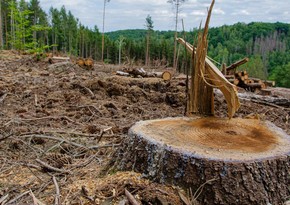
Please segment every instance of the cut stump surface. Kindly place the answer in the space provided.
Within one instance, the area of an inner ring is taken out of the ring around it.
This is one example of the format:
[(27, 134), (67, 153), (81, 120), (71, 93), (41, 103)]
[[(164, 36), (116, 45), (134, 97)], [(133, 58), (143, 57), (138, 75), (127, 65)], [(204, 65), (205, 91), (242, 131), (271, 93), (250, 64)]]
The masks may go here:
[(252, 119), (233, 119), (201, 118), (196, 117), (192, 118), (172, 118), (138, 122), (129, 130), (129, 137), (125, 140), (121, 149), (116, 152), (115, 168), (119, 170), (133, 170), (142, 173), (149, 178), (162, 183), (168, 183), (180, 186), (187, 189), (197, 190), (199, 187), (203, 188), (198, 200), (203, 204), (282, 204), (290, 194), (289, 188), (290, 180), (289, 166), (290, 162), (290, 137), (280, 129), (271, 123)]

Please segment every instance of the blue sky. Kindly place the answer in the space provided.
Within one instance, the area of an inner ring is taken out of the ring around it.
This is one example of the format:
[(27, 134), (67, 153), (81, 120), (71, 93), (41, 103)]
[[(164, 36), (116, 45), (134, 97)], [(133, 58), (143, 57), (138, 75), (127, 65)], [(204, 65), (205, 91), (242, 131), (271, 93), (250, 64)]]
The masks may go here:
[[(105, 31), (110, 31), (126, 29), (140, 29), (144, 28), (146, 18), (148, 14), (151, 15), (154, 24), (154, 30), (174, 30), (174, 11), (172, 5), (165, 0), (111, 0), (106, 7), (106, 26)], [(276, 0), (216, 0), (210, 26), (212, 27), (224, 25), (224, 24), (231, 25), (238, 22), (243, 22), (248, 23), (253, 21), (266, 22), (281, 22), (290, 23), (290, 0), (284, 0), (280, 1)], [(101, 31), (102, 25), (103, 0), (40, 0), (40, 4), (45, 11), (48, 11), (51, 6), (59, 8), (63, 5), (74, 14), (75, 17), (79, 18), (82, 23), (92, 28), (96, 24)], [(185, 29), (188, 30), (199, 26), (200, 22), (205, 20), (208, 6), (209, 7), (211, 0), (187, 0), (182, 4), (180, 14), (180, 19), (183, 19), (185, 24)], [(179, 31), (181, 28), (181, 22), (179, 22)]]

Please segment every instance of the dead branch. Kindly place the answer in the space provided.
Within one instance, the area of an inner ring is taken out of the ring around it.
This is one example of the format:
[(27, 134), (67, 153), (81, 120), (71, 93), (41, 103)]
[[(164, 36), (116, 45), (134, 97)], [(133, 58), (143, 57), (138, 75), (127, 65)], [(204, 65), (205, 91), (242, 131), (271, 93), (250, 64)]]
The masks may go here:
[(55, 188), (56, 192), (55, 196), (55, 200), (54, 205), (58, 205), (61, 204), (60, 199), (60, 191), (59, 186), (56, 180), (55, 176), (52, 177), (52, 178)]
[[(98, 154), (95, 154), (91, 156), (87, 159), (85, 159), (87, 160), (83, 162), (76, 165), (74, 165), (72, 169), (83, 167), (84, 167), (91, 163), (95, 158)], [(97, 158), (99, 161), (99, 162), (101, 161)]]
[(33, 135), (22, 135), (22, 137), (29, 138), (29, 137), (42, 138), (49, 139), (53, 140), (67, 143), (77, 147), (84, 148), (86, 148), (86, 146), (70, 141), (66, 139), (52, 136), (42, 135), (37, 134), (35, 135), (31, 134)]
[(4, 125), (6, 126), (12, 122), (19, 122), (34, 121), (45, 120), (49, 119), (54, 120), (63, 120), (63, 119), (75, 124), (82, 126), (84, 125), (82, 124), (77, 122), (71, 119), (66, 116), (45, 116), (47, 117), (35, 118), (28, 119), (24, 119), (16, 118), (18, 119), (13, 119)]
[(37, 162), (43, 166), (45, 168), (52, 171), (63, 173), (67, 174), (71, 174), (72, 173), (68, 170), (59, 169), (52, 166), (44, 162), (39, 159), (36, 159), (36, 163)]
[(12, 204), (24, 196), (30, 193), (30, 191), (27, 191), (17, 196), (9, 201), (4, 205), (7, 205)]
[(0, 98), (0, 103), (2, 103), (4, 101), (8, 94), (6, 93), (4, 93)]
[(5, 204), (6, 200), (9, 196), (9, 194), (5, 194), (7, 195), (3, 195), (0, 199), (0, 204)]
[(34, 205), (45, 205), (45, 204), (35, 197), (34, 193), (30, 190), (30, 194), (33, 199)]
[(110, 127), (102, 130), (97, 142), (98, 144), (100, 142), (105, 132), (106, 132), (112, 129), (112, 127)]
[(97, 112), (101, 114), (102, 117), (103, 115), (103, 113), (97, 108), (93, 105), (85, 105), (81, 106), (69, 106), (71, 107), (84, 108), (90, 108), (90, 107), (95, 109)]
[(88, 191), (85, 186), (82, 186), (81, 191), (82, 195), (89, 200), (89, 201), (94, 202), (94, 201), (93, 197), (89, 196)]
[(138, 203), (137, 201), (131, 193), (126, 189), (125, 190), (125, 194), (129, 201), (132, 205), (140, 205), (139, 201)]
[(35, 96), (34, 103), (37, 108), (39, 106), (38, 101), (38, 97), (36, 93), (35, 95), (34, 98)]
[(182, 201), (185, 205), (191, 205), (191, 204), (190, 200), (179, 191), (178, 192), (179, 196)]
[(87, 148), (92, 149), (98, 149), (112, 147), (118, 147), (122, 144), (107, 144), (103, 145), (95, 145)]
[(91, 95), (91, 99), (95, 99), (95, 96), (93, 92), (88, 88), (87, 87), (77, 83), (73, 83), (73, 86), (80, 88), (84, 90), (89, 94)]

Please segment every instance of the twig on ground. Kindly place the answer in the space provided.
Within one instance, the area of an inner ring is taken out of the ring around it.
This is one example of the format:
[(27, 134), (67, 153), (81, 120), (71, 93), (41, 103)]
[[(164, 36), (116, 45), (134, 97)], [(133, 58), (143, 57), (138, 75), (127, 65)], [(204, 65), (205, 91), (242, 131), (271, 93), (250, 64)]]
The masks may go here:
[(185, 205), (192, 205), (189, 199), (185, 196), (179, 191), (178, 190), (178, 194), (180, 198), (183, 202)]
[[(74, 165), (72, 169), (78, 168), (81, 167), (85, 167), (86, 166), (93, 161), (98, 154), (95, 154), (91, 156), (86, 159), (87, 160), (83, 162), (78, 164)], [(100, 159), (97, 158), (99, 161), (100, 163)]]
[(76, 83), (73, 84), (73, 85), (80, 88), (85, 90), (86, 92), (90, 94), (92, 99), (95, 99), (95, 96), (93, 92), (88, 88), (80, 84)]
[(202, 192), (205, 185), (209, 183), (217, 180), (218, 179), (215, 178), (211, 179), (207, 181), (201, 185), (200, 186), (195, 192), (192, 198), (192, 201), (195, 202), (196, 202), (198, 198)]
[(29, 137), (44, 138), (58, 141), (63, 142), (65, 142), (74, 146), (87, 149), (97, 149), (111, 147), (117, 147), (121, 145), (119, 144), (111, 144), (99, 145), (95, 145), (88, 147), (87, 147), (84, 145), (79, 144), (74, 142), (72, 142), (63, 138), (53, 137), (54, 136), (40, 135), (22, 135), (22, 137)]
[(54, 205), (58, 205), (61, 204), (60, 199), (60, 191), (59, 186), (56, 180), (55, 176), (53, 176), (52, 179), (55, 186), (56, 193), (55, 196), (55, 200)]
[(0, 98), (0, 103), (2, 103), (4, 101), (8, 94), (6, 93), (4, 93)]
[(87, 199), (92, 202), (94, 202), (94, 201), (93, 197), (89, 196), (88, 191), (85, 186), (82, 186), (81, 191), (82, 195)]
[(9, 196), (9, 194), (5, 194), (7, 195), (3, 195), (0, 199), (0, 204), (5, 204), (6, 200)]
[(11, 123), (12, 122), (23, 122), (34, 121), (47, 120), (51, 119), (49, 120), (66, 120), (72, 123), (83, 126), (84, 125), (71, 119), (66, 116), (45, 116), (47, 117), (36, 118), (26, 119), (18, 118), (10, 120), (9, 122), (4, 125), (6, 125)]
[(63, 173), (67, 174), (71, 174), (72, 173), (68, 170), (65, 170), (57, 168), (54, 167), (44, 162), (39, 159), (36, 159), (36, 163), (37, 162), (40, 164), (45, 168), (52, 171)]
[(5, 205), (13, 204), (15, 202), (21, 198), (31, 192), (29, 191), (27, 191), (23, 193), (8, 201)]
[(120, 144), (107, 144), (103, 145), (94, 145), (87, 148), (90, 149), (98, 149), (103, 148), (114, 147), (118, 147), (122, 145)]
[(140, 205), (139, 201), (138, 203), (137, 201), (131, 193), (126, 189), (125, 190), (125, 194), (129, 201), (132, 205)]
[(30, 194), (33, 200), (34, 204), (35, 205), (45, 205), (45, 204), (35, 197), (34, 192), (33, 194), (32, 190), (30, 190)]
[(110, 127), (102, 130), (100, 135), (97, 141), (98, 144), (101, 140), (105, 132), (106, 132), (112, 129), (112, 127)]
[(34, 95), (35, 99), (34, 97), (34, 103), (37, 108), (39, 106), (38, 102), (38, 98), (37, 94)]
[(86, 148), (86, 146), (76, 143), (66, 139), (52, 136), (45, 135), (41, 135), (37, 134), (35, 135), (22, 135), (22, 137), (29, 137), (42, 138), (49, 139), (57, 141), (64, 142), (68, 144), (70, 144), (74, 146), (82, 148)]

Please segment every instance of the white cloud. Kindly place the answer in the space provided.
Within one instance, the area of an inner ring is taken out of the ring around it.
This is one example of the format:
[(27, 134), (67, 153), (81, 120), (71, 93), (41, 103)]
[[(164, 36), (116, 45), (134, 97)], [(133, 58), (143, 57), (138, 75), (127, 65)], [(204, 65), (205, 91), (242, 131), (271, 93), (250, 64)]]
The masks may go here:
[(218, 9), (213, 9), (213, 14), (222, 15), (226, 14), (225, 13), (225, 11), (224, 11), (220, 8), (216, 8)]
[(206, 14), (206, 12), (201, 10), (195, 10), (194, 12), (193, 10), (190, 14), (194, 16), (205, 16)]
[[(154, 23), (154, 29), (159, 30), (167, 30), (174, 29), (174, 10), (171, 4), (167, 3), (167, 0), (138, 0), (134, 1), (130, 0), (111, 0), (106, 7), (106, 31), (116, 30), (130, 28), (144, 28), (145, 19), (148, 14), (150, 14)], [(284, 1), (264, 0), (217, 0), (213, 11), (213, 15), (211, 19), (211, 26), (218, 26), (226, 24), (230, 25), (239, 22), (243, 22), (248, 23), (252, 21), (265, 21), (274, 22), (279, 21), (286, 22), (290, 22), (289, 4), (289, 0)], [(101, 29), (102, 21), (103, 0), (40, 0), (40, 4), (47, 12), (51, 6), (59, 8), (64, 4), (67, 10), (71, 10), (75, 17), (79, 18), (82, 23), (92, 28), (95, 24)], [(211, 0), (189, 0), (182, 3), (180, 10), (180, 19), (183, 18), (186, 23), (186, 27), (189, 29), (199, 26), (200, 21), (205, 20), (208, 7), (210, 6)]]

